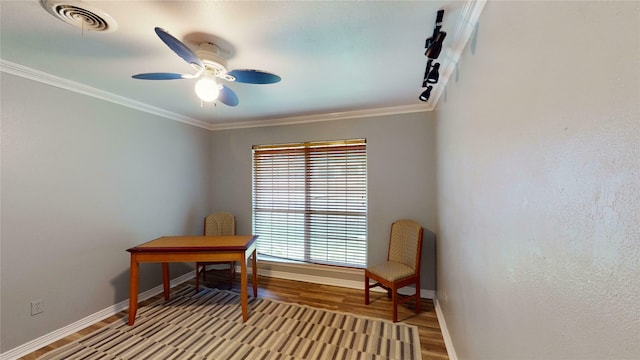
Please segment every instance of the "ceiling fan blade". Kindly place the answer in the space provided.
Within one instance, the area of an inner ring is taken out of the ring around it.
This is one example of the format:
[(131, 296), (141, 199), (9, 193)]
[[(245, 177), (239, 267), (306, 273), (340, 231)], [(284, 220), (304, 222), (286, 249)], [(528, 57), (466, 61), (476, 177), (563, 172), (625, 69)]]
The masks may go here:
[(280, 82), (281, 80), (280, 76), (271, 73), (255, 70), (245, 69), (240, 70), (234, 70), (228, 73), (229, 74), (235, 77), (237, 82), (245, 83), (258, 84), (268, 84)]
[(239, 100), (237, 96), (234, 91), (225, 85), (223, 84), (218, 97), (219, 100), (226, 105), (231, 106), (236, 106), (239, 104)]
[(199, 57), (183, 43), (160, 27), (156, 27), (155, 30), (156, 33), (164, 43), (183, 59), (190, 64), (200, 69), (204, 68), (204, 65)]
[(143, 73), (141, 74), (134, 75), (131, 77), (135, 79), (152, 80), (170, 80), (179, 79), (192, 78), (193, 76), (188, 74), (168, 73)]

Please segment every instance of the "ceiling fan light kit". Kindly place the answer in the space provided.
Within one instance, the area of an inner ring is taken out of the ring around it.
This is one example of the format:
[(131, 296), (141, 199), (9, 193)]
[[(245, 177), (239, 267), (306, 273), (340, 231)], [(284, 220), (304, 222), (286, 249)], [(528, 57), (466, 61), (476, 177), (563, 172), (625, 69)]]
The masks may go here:
[(196, 83), (195, 87), (195, 91), (197, 95), (202, 101), (207, 102), (211, 102), (217, 99), (219, 95), (220, 89), (218, 85), (215, 80), (215, 76), (208, 71), (205, 71), (204, 73)]
[(433, 34), (430, 38), (426, 39), (425, 46), (426, 50), (424, 54), (428, 59), (423, 78), (422, 87), (424, 88), (422, 93), (419, 95), (418, 99), (424, 102), (428, 101), (432, 90), (433, 86), (428, 84), (436, 84), (439, 80), (439, 72), (440, 64), (434, 62), (440, 55), (442, 48), (444, 39), (446, 36), (446, 32), (441, 31), (444, 12), (442, 9), (437, 12), (437, 16)]
[(159, 38), (172, 50), (196, 70), (197, 74), (153, 73), (147, 73), (132, 75), (133, 79), (152, 80), (198, 79), (195, 85), (195, 93), (202, 102), (212, 102), (219, 99), (223, 104), (230, 106), (237, 106), (239, 101), (235, 92), (224, 84), (218, 83), (217, 78), (230, 82), (237, 82), (253, 84), (270, 84), (282, 81), (279, 76), (271, 73), (250, 69), (244, 69), (228, 71), (227, 62), (221, 55), (220, 48), (213, 43), (207, 42), (200, 44), (199, 49), (194, 52), (179, 40), (161, 28), (156, 27), (155, 31)]

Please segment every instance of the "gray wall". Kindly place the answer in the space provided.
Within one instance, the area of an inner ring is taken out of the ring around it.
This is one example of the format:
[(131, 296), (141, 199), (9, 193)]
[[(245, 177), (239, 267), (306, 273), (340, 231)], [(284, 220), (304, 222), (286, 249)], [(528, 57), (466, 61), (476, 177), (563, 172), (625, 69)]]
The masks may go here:
[[(2, 73), (0, 106), (2, 126), (1, 143), (1, 296), (1, 353), (56, 330), (128, 298), (129, 257), (126, 248), (162, 235), (201, 233), (203, 216), (209, 211), (210, 155), (209, 150), (211, 138), (209, 131), (151, 115), (82, 95)], [(160, 267), (156, 264), (142, 264), (141, 292), (161, 283)], [(30, 317), (30, 301), (42, 298), (45, 313)], [(174, 277), (189, 270), (188, 265), (179, 264), (172, 267)]]
[(432, 234), (435, 224), (435, 152), (434, 123), (432, 113), (422, 112), (409, 114), (281, 126), (217, 131), (213, 133), (212, 150), (212, 175), (211, 205), (213, 210), (228, 210), (237, 215), (238, 233), (251, 233), (251, 189), (252, 145), (335, 139), (367, 138), (368, 186), (368, 259), (370, 263), (386, 259), (390, 223), (401, 218), (411, 218), (421, 223), (425, 231), (421, 288), (435, 290), (435, 240)]
[(438, 298), (459, 359), (640, 359), (640, 197), (640, 9), (637, 2), (488, 2), (480, 19), (477, 37), (470, 43), (437, 111), (438, 227)]

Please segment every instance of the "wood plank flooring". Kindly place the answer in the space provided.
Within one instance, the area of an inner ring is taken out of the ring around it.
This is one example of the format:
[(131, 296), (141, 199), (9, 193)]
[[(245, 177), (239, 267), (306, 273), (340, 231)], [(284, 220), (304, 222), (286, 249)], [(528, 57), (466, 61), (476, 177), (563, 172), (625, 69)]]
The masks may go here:
[[(266, 277), (260, 276), (258, 280), (259, 285), (258, 292), (259, 297), (300, 304), (377, 318), (391, 320), (391, 301), (387, 298), (386, 293), (376, 292), (371, 292), (371, 305), (364, 305), (364, 291), (360, 289), (353, 289)], [(439, 360), (448, 358), (444, 342), (435, 311), (433, 301), (428, 299), (421, 299), (422, 312), (418, 315), (413, 311), (415, 302), (408, 302), (398, 307), (398, 319), (408, 324), (417, 325), (419, 332), (423, 360), (435, 359)], [(25, 360), (34, 360), (43, 354), (47, 352), (76, 340), (118, 319), (128, 316), (127, 310), (114, 315), (38, 350), (21, 358)], [(206, 281), (200, 283), (204, 286), (223, 289), (229, 289), (228, 278), (223, 278), (227, 273), (208, 272)], [(162, 297), (162, 294), (140, 303), (141, 307)], [(233, 288), (235, 290), (240, 291), (239, 276), (237, 273)], [(194, 280), (186, 282), (194, 286)]]

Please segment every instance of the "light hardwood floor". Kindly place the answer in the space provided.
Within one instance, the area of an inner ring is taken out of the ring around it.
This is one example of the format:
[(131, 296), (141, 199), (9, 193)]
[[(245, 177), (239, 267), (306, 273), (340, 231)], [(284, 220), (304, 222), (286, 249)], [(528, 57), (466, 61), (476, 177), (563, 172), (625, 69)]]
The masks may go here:
[[(259, 287), (257, 296), (288, 302), (296, 303), (377, 318), (391, 320), (391, 301), (387, 298), (386, 293), (371, 292), (371, 305), (364, 305), (364, 291), (360, 290), (266, 277), (261, 276), (258, 280)], [(408, 324), (417, 325), (419, 332), (423, 360), (434, 359), (448, 359), (447, 353), (435, 311), (433, 301), (428, 299), (421, 299), (422, 312), (418, 315), (413, 311), (415, 302), (409, 302), (400, 306), (398, 310), (398, 319)], [(21, 358), (25, 360), (33, 360), (47, 352), (76, 340), (116, 320), (127, 316), (127, 311), (123, 311), (53, 343)], [(202, 285), (210, 287), (217, 287), (221, 289), (229, 289), (228, 280), (223, 279), (223, 274), (211, 272), (207, 275), (207, 280)], [(161, 294), (140, 303), (141, 307), (160, 298)], [(236, 278), (233, 286), (233, 290), (240, 290), (239, 277), (236, 273)], [(186, 284), (194, 284), (193, 279)]]

